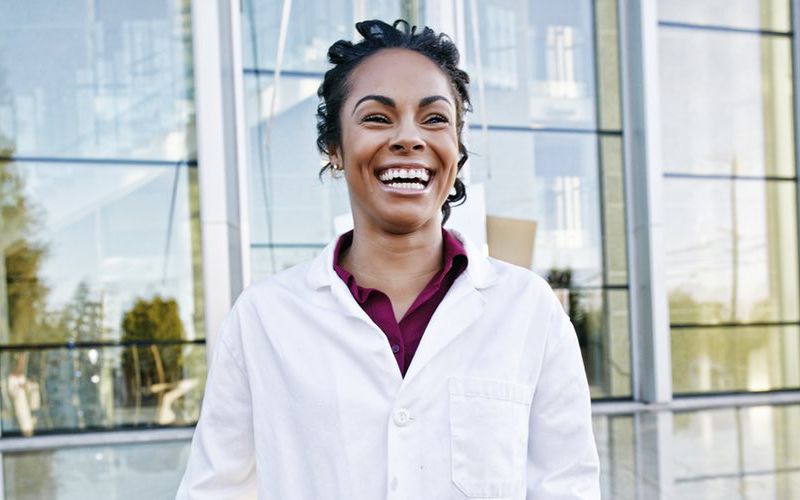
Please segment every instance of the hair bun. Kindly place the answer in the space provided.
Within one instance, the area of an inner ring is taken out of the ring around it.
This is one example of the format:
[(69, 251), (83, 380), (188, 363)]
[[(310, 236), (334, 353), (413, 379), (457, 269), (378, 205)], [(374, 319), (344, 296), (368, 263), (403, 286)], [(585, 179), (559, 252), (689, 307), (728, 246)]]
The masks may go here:
[(389, 32), (397, 30), (390, 25), (380, 20), (367, 20), (356, 23), (356, 29), (359, 34), (361, 34), (364, 39), (369, 40), (384, 39)]
[(328, 59), (331, 64), (339, 64), (348, 60), (349, 53), (352, 51), (353, 45), (350, 41), (343, 40), (339, 40), (330, 47), (328, 51)]

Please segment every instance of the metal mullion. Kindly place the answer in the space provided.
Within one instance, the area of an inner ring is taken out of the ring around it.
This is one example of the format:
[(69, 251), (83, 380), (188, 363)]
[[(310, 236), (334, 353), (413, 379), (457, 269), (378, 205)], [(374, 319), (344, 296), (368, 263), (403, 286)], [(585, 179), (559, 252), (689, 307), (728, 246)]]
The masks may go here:
[(247, 282), (249, 261), (246, 176), (244, 135), (241, 33), (241, 14), (237, 0), (224, 0), (220, 2), (192, 0), (192, 28), (193, 38), (195, 95), (197, 115), (197, 150), (200, 166), (198, 170), (200, 201), (204, 306), (207, 346), (207, 359), (210, 363), (215, 338), (222, 321), (232, 304)]
[(664, 178), (688, 179), (699, 180), (712, 180), (735, 181), (765, 181), (788, 182), (798, 182), (798, 177), (766, 176), (745, 175), (727, 174), (712, 174), (692, 173), (664, 172)]
[(115, 158), (95, 158), (89, 157), (85, 158), (73, 157), (26, 156), (15, 156), (0, 156), (0, 162), (29, 163), (55, 163), (85, 165), (122, 166), (151, 167), (167, 167), (184, 166), (192, 168), (197, 167), (197, 160), (190, 159), (176, 160), (125, 159)]
[[(618, 130), (608, 130), (589, 128), (549, 127), (537, 127), (525, 125), (515, 125), (487, 124), (486, 128), (490, 131), (519, 132), (548, 133), (583, 134), (597, 136), (607, 136), (618, 137), (622, 136), (622, 131)], [(482, 130), (481, 124), (470, 124), (468, 128), (472, 130)]]
[[(26, 437), (14, 437), (3, 439), (0, 443), (0, 453), (41, 451), (73, 447), (104, 446), (142, 444), (175, 441), (190, 441), (194, 432), (194, 427), (182, 427), (178, 428), (144, 429), (62, 433)], [(0, 473), (3, 469), (0, 465)], [(0, 490), (1, 496), (4, 490)]]
[(14, 344), (4, 344), (0, 345), (0, 352), (27, 350), (28, 351), (38, 351), (52, 349), (71, 349), (111, 348), (118, 347), (141, 346), (164, 345), (203, 345), (206, 343), (205, 339), (193, 339), (189, 340), (179, 339), (173, 340), (165, 339), (161, 340), (157, 339), (151, 340), (105, 341), (77, 342), (40, 343), (30, 344), (26, 343)]
[(792, 37), (794, 30), (787, 32), (772, 30), (768, 30), (752, 28), (742, 28), (730, 26), (700, 24), (687, 22), (665, 21), (659, 21), (657, 26), (667, 28), (693, 30), (700, 31), (711, 31), (725, 33), (748, 34), (752, 35), (765, 36)]
[(645, 402), (661, 404), (668, 403), (672, 397), (672, 385), (669, 319), (664, 263), (662, 183), (663, 179), (660, 148), (658, 23), (656, 0), (619, 0), (618, 6), (620, 31), (623, 119), (624, 170), (628, 248), (630, 319), (634, 333), (631, 337), (634, 384), (634, 398)]
[(769, 327), (785, 327), (800, 326), (800, 321), (765, 321), (763, 322), (735, 323), (717, 323), (713, 324), (693, 323), (680, 323), (670, 324), (670, 329), (703, 329), (726, 328), (746, 328)]
[[(797, 36), (792, 36), (792, 56), (793, 100), (794, 120), (793, 120), (795, 140), (794, 141), (794, 152), (795, 166), (794, 170), (795, 178), (795, 200), (796, 206), (795, 233), (794, 237), (796, 242), (800, 242), (800, 186), (798, 178), (797, 165), (800, 158), (800, 150), (798, 150), (800, 143), (800, 99), (797, 98), (800, 94), (800, 59), (800, 41)], [(791, 28), (794, 34), (800, 26), (800, 0), (790, 0)], [(800, 245), (797, 245), (798, 257), (798, 262), (800, 262)], [(800, 290), (800, 274), (797, 275), (798, 286)]]

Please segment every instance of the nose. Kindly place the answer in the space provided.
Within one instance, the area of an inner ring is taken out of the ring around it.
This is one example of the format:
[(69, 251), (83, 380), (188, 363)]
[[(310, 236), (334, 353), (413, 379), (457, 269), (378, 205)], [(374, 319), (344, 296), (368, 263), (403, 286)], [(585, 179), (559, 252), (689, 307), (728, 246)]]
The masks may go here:
[(425, 143), (421, 136), (420, 132), (413, 120), (404, 120), (398, 124), (397, 132), (391, 140), (389, 146), (392, 151), (398, 153), (416, 151), (422, 151), (425, 147)]

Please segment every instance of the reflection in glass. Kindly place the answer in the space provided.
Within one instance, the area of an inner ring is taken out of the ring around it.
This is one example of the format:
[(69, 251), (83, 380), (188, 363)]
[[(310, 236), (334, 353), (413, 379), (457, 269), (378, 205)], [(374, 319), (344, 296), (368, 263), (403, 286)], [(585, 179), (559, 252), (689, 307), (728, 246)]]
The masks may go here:
[[(293, 0), (291, 7), (282, 70), (289, 71), (324, 72), (328, 69), (327, 48), (338, 39), (356, 39), (355, 22), (367, 19), (380, 19), (390, 23), (400, 17), (401, 2), (394, 0), (372, 0), (368, 2), (357, 2), (337, 0)], [(244, 68), (274, 69), (277, 58), (278, 38), (284, 2), (280, 0), (243, 0), (242, 7)]]
[(189, 455), (190, 441), (65, 448), (44, 451), (5, 453), (2, 457), (5, 499), (12, 500), (95, 498), (114, 499), (159, 499), (174, 498)]
[(159, 159), (178, 160), (194, 157), (194, 116), (190, 1), (141, 0), (134, 3), (114, 0), (96, 3), (48, 1), (42, 2), (4, 2), (0, 19), (0, 150), (11, 145), (19, 156), (32, 156)]
[[(482, 74), (486, 87), (486, 112), (489, 123), (496, 125), (521, 125), (539, 127), (557, 126), (561, 127), (596, 128), (594, 45), (592, 2), (581, 0), (566, 0), (555, 2), (544, 0), (523, 1), (489, 0), (474, 3), (477, 9)], [(477, 82), (476, 40), (471, 31), (473, 11), (466, 9), (467, 43), (466, 63), (473, 80)], [(481, 116), (481, 105), (476, 92), (473, 98), (476, 119)]]
[(665, 172), (678, 173), (770, 176), (791, 177), (795, 176), (791, 38), (782, 36), (766, 36), (661, 27), (659, 43), (663, 167)]
[(503, 151), (503, 161), (494, 165), (490, 175), (484, 158), (481, 153), (487, 149), (484, 144), (474, 145), (475, 154), (470, 157), (472, 182), (485, 184), (487, 214), (512, 218), (534, 220), (538, 223), (532, 268), (544, 276), (550, 269), (570, 268), (574, 287), (602, 285), (603, 273), (603, 259), (598, 172), (597, 136), (578, 134), (538, 133), (492, 131), (489, 135), (492, 151)]
[[(189, 425), (195, 423), (198, 417), (205, 379), (205, 348), (204, 344), (158, 343), (151, 341), (123, 347), (80, 347), (70, 348), (44, 347), (33, 349), (7, 349), (0, 351), (0, 387), (2, 395), (2, 431), (4, 435), (15, 434), (29, 435), (53, 431), (96, 430), (128, 426), (171, 425)], [(171, 323), (157, 314), (147, 320), (160, 326)], [(152, 305), (149, 312), (141, 309), (138, 313), (153, 313)]]
[(181, 163), (166, 166), (144, 165), (0, 162), (1, 205), (5, 208), (0, 216), (2, 261), (0, 268), (0, 328), (0, 344), (13, 343), (119, 340), (123, 333), (121, 327), (122, 315), (139, 298), (157, 295), (174, 298), (180, 306), (179, 315), (189, 340), (203, 335), (198, 212), (196, 169)]
[(601, 130), (618, 130), (622, 129), (620, 84), (618, 10), (618, 2), (614, 0), (595, 0), (596, 60), (595, 64), (597, 73), (597, 101), (598, 122), (597, 127)]
[(636, 498), (636, 450), (634, 444), (636, 438), (633, 422), (634, 418), (629, 415), (599, 415), (593, 417), (593, 427), (600, 463), (601, 497), (618, 500)]
[(601, 167), (603, 230), (605, 283), (612, 285), (626, 285), (628, 280), (627, 265), (627, 233), (626, 226), (622, 139), (618, 136), (600, 136), (600, 159)]
[(666, 223), (666, 273), (670, 305), (670, 317), (673, 324), (708, 324), (738, 322), (798, 321), (798, 264), (796, 208), (796, 189), (793, 181), (730, 180), (666, 178), (664, 182)]
[(675, 498), (743, 498), (784, 499), (797, 498), (800, 493), (800, 437), (797, 424), (800, 418), (800, 407), (793, 405), (719, 409), (674, 414), (674, 448)]
[(790, 0), (658, 0), (658, 13), (660, 21), (667, 21), (750, 29), (757, 29), (787, 32), (791, 30), (791, 23)]
[(800, 497), (800, 436), (797, 423), (800, 418), (800, 405), (712, 409), (676, 413), (664, 412), (646, 412), (630, 415), (594, 415), (593, 424), (601, 465), (601, 482), (603, 498), (630, 500), (664, 498), (709, 500), (794, 499)]
[(548, 272), (546, 278), (560, 300), (575, 329), (593, 398), (623, 397), (631, 394), (631, 368), (628, 312), (627, 305), (628, 293), (622, 290), (582, 289), (570, 288), (571, 274), (570, 269), (553, 269)]
[(797, 362), (800, 357), (800, 326), (760, 326), (756, 327), (736, 326), (735, 327), (673, 328), (671, 333), (673, 386), (674, 393), (749, 391), (762, 391), (792, 388), (800, 388), (800, 367)]
[(316, 93), (320, 80), (315, 78), (298, 78), (285, 75), (281, 78), (278, 106), (271, 122), (268, 116), (274, 90), (272, 78), (261, 75), (245, 75), (248, 140), (252, 262), (252, 278), (256, 280), (309, 258), (334, 237), (334, 217), (350, 213), (347, 189), (344, 178), (332, 178), (326, 174), (321, 181), (318, 175), (321, 163), (316, 147), (316, 129), (313, 117), (318, 103)]

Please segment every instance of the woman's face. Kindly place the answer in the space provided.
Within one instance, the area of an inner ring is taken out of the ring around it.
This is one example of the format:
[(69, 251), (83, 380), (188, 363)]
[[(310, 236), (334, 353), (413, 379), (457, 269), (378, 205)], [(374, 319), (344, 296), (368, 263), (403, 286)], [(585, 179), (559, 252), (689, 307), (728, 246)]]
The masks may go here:
[(457, 173), (458, 149), (455, 101), (448, 78), (427, 56), (405, 49), (385, 49), (364, 60), (349, 76), (349, 94), (340, 111), (342, 146), (331, 155), (334, 163), (343, 166), (348, 186), (355, 225), (364, 229), (382, 230), (394, 234), (407, 234), (430, 224), (441, 225), (441, 207), (454, 184)]

